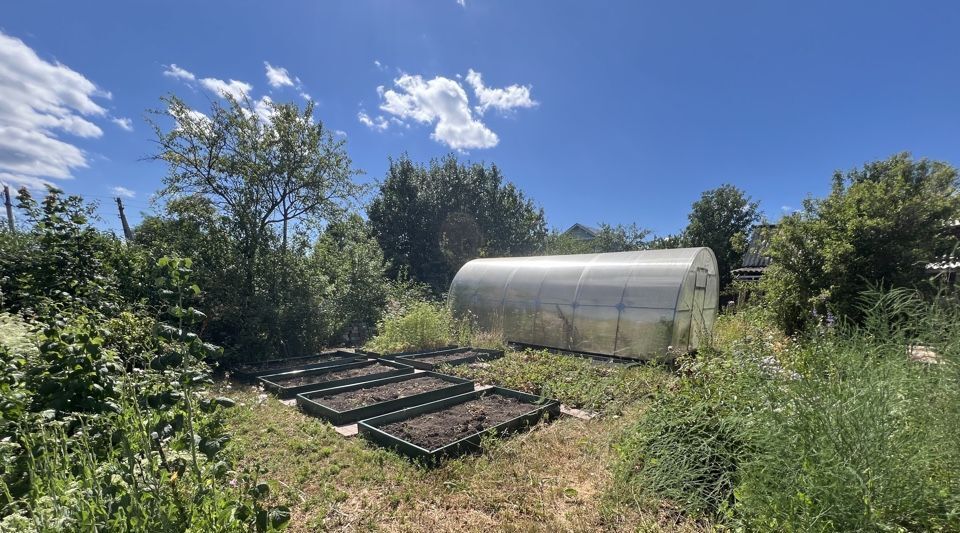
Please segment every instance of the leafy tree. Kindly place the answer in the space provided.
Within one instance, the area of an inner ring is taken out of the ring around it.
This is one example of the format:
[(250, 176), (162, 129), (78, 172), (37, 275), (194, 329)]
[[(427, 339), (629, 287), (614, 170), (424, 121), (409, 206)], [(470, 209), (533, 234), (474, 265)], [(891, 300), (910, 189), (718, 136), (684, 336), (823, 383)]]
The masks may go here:
[(784, 218), (773, 236), (769, 253), (773, 263), (762, 280), (768, 304), (774, 311), (781, 325), (789, 331), (795, 331), (813, 318), (814, 312), (823, 315), (829, 312), (858, 321), (862, 312), (856, 308), (857, 295), (872, 287), (923, 287), (926, 279), (925, 266), (930, 260), (954, 249), (958, 240), (943, 231), (946, 223), (960, 214), (960, 196), (957, 191), (957, 170), (948, 164), (925, 159), (915, 160), (907, 153), (901, 153), (884, 160), (867, 163), (863, 168), (834, 174), (832, 191), (825, 199), (805, 199), (803, 211)]
[[(188, 195), (172, 199), (165, 204), (160, 214), (145, 217), (136, 229), (133, 243), (149, 251), (156, 258), (167, 256), (190, 257), (193, 261), (194, 276), (198, 284), (206, 288), (199, 302), (209, 313), (210, 318), (206, 324), (206, 334), (216, 342), (232, 348), (241, 343), (243, 328), (238, 327), (249, 314), (263, 315), (275, 311), (275, 305), (268, 309), (258, 308), (253, 312), (244, 311), (248, 298), (236, 289), (243, 285), (244, 275), (239, 265), (242, 260), (228, 219), (220, 213), (209, 198), (199, 195)], [(267, 319), (257, 318), (249, 323), (263, 324)], [(258, 279), (263, 276), (261, 264)]]
[(684, 232), (683, 241), (686, 246), (706, 246), (713, 250), (717, 258), (721, 288), (725, 287), (731, 280), (730, 270), (739, 266), (746, 248), (750, 227), (760, 220), (758, 203), (754, 202), (741, 190), (733, 185), (726, 184), (717, 188), (703, 192), (701, 198), (692, 204), (688, 226)]
[(592, 239), (578, 239), (558, 230), (553, 230), (547, 237), (544, 247), (544, 254), (549, 255), (595, 253), (633, 251), (645, 249), (649, 246), (645, 240), (650, 233), (649, 230), (639, 228), (636, 224), (612, 226), (604, 223), (598, 229), (596, 236)]
[(313, 261), (329, 284), (323, 306), (327, 310), (332, 333), (339, 332), (345, 326), (356, 323), (372, 326), (378, 321), (385, 306), (389, 290), (386, 274), (387, 264), (382, 250), (364, 220), (359, 215), (353, 214), (345, 219), (329, 225), (314, 246)]
[(414, 279), (430, 284), (437, 293), (445, 290), (457, 270), (467, 261), (476, 257), (529, 254), (540, 247), (546, 234), (543, 211), (511, 183), (505, 183), (498, 166), (460, 162), (455, 155), (451, 154), (440, 160), (432, 160), (428, 165), (416, 164), (406, 156), (391, 161), (386, 177), (368, 210), (369, 219), (374, 233), (391, 265), (390, 274), (395, 278), (406, 272)]
[[(163, 98), (167, 108), (154, 114), (172, 120), (169, 129), (154, 123), (158, 149), (153, 158), (169, 164), (160, 198), (169, 200), (168, 217), (145, 221), (146, 239), (156, 251), (195, 257), (210, 278), (203, 281), (215, 297), (209, 301), (217, 319), (212, 337), (231, 349), (231, 353), (262, 357), (281, 351), (307, 351), (319, 348), (316, 305), (325, 285), (315, 272), (308, 272), (309, 232), (340, 216), (363, 190), (351, 180), (356, 174), (341, 140), (337, 140), (313, 116), (312, 102), (303, 109), (294, 104), (269, 104), (265, 113), (248, 102), (227, 97), (225, 103), (213, 102), (208, 116), (191, 109), (175, 96)], [(158, 225), (157, 231), (150, 230), (150, 224)]]
[(291, 226), (320, 222), (339, 212), (360, 190), (351, 178), (356, 174), (343, 147), (313, 116), (313, 102), (308, 103), (303, 112), (294, 104), (270, 104), (267, 118), (258, 114), (249, 101), (243, 102), (227, 97), (226, 106), (213, 101), (210, 116), (198, 113), (174, 95), (163, 99), (168, 108), (154, 113), (171, 118), (174, 125), (165, 131), (159, 124), (153, 123), (159, 148), (153, 159), (165, 161), (169, 167), (160, 196), (168, 198), (186, 194), (197, 194), (208, 198), (228, 220), (243, 262), (239, 266), (245, 273), (244, 291), (251, 297), (254, 290), (256, 262), (269, 244), (272, 231), (279, 231), (282, 251), (286, 249)]

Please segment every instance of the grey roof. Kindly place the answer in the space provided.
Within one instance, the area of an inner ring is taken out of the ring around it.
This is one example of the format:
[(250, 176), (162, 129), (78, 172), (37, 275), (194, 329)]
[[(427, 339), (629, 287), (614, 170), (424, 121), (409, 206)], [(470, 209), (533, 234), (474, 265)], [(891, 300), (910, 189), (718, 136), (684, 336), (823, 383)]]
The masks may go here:
[(741, 264), (742, 268), (765, 268), (771, 263), (771, 259), (767, 254), (770, 244), (770, 240), (776, 227), (776, 224), (762, 224), (754, 227), (751, 238)]
[(578, 223), (574, 223), (571, 227), (567, 229), (564, 233), (565, 234), (572, 232), (578, 228), (592, 236), (596, 236), (599, 232), (599, 229), (582, 224)]

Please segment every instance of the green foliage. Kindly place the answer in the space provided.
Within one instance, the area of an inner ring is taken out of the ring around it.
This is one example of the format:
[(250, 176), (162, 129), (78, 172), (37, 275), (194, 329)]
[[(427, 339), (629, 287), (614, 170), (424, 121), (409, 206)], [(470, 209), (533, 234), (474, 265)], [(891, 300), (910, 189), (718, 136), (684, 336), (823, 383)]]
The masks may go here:
[(196, 258), (211, 311), (210, 336), (238, 358), (265, 358), (317, 351), (336, 334), (334, 315), (324, 316), (320, 308), (331, 282), (310, 257), (313, 247), (310, 238), (321, 225), (337, 220), (363, 190), (351, 180), (357, 174), (344, 148), (344, 141), (336, 139), (313, 115), (313, 102), (301, 110), (296, 104), (270, 104), (268, 114), (257, 113), (250, 102), (227, 98), (226, 104), (213, 102), (208, 116), (200, 115), (173, 96), (163, 99), (167, 108), (155, 114), (172, 122), (169, 126), (154, 124), (159, 149), (153, 158), (167, 162), (168, 171), (160, 197), (169, 200), (165, 216), (147, 219), (137, 230), (137, 240), (156, 256), (173, 253)]
[[(211, 381), (204, 359), (219, 354), (220, 349), (201, 340), (192, 330), (206, 316), (188, 303), (201, 291), (190, 279), (190, 259), (163, 259), (158, 262), (157, 288), (168, 323), (156, 323), (151, 340), (133, 339), (119, 340), (123, 333), (106, 327), (119, 325), (144, 334), (143, 326), (155, 323), (124, 311), (115, 319), (107, 319), (97, 311), (76, 306), (46, 318), (34, 347), (23, 340), (25, 326), (4, 319), (5, 330), (19, 330), (17, 342), (4, 342), (0, 352), (4, 373), (0, 381), (0, 531), (143, 531), (217, 530), (222, 531), (264, 531), (283, 526), (290, 514), (284, 508), (268, 508), (262, 503), (270, 488), (249, 475), (233, 470), (226, 448), (229, 439), (223, 429), (222, 409), (233, 404), (228, 398), (209, 398), (202, 388)], [(135, 354), (121, 359), (115, 347), (134, 347)]]
[(946, 221), (960, 217), (960, 197), (957, 193), (957, 170), (945, 163), (913, 159), (905, 152), (884, 160), (866, 164), (864, 168), (835, 174), (833, 189), (827, 198), (805, 200), (803, 212), (785, 217), (774, 235), (769, 252), (773, 264), (763, 277), (762, 286), (780, 325), (789, 331), (797, 331), (814, 318), (812, 310), (823, 317), (829, 311), (838, 316), (856, 321), (863, 318), (856, 305), (857, 294), (878, 284), (887, 287), (921, 287), (927, 278), (924, 267), (931, 260), (955, 249), (957, 239), (943, 232)]
[(461, 323), (453, 318), (448, 306), (438, 302), (421, 301), (412, 304), (393, 313), (388, 313), (378, 325), (378, 334), (363, 347), (368, 350), (384, 354), (415, 350), (438, 348), (450, 345), (457, 339)]
[(78, 196), (65, 196), (61, 190), (51, 187), (39, 204), (25, 188), (18, 193), (18, 206), (28, 223), (20, 232), (0, 234), (0, 303), (4, 308), (34, 316), (47, 315), (53, 307), (74, 306), (88, 307), (110, 314), (118, 307), (122, 295), (134, 301), (143, 291), (143, 281), (140, 277), (143, 258), (135, 252), (124, 250), (123, 245), (114, 236), (97, 231), (90, 222), (95, 206), (85, 204)]
[(644, 241), (651, 232), (648, 230), (640, 228), (635, 224), (612, 226), (608, 224), (601, 224), (595, 237), (589, 240), (576, 238), (558, 230), (554, 230), (546, 237), (543, 254), (548, 255), (557, 255), (633, 251), (646, 249), (648, 244)]
[(482, 365), (457, 366), (446, 369), (449, 373), (476, 380), (557, 399), (568, 406), (587, 409), (608, 414), (621, 413), (626, 407), (650, 396), (670, 381), (669, 374), (655, 365), (640, 365), (632, 366), (598, 363), (585, 358), (555, 354), (542, 350), (527, 350), (522, 352), (508, 351), (504, 357)]
[(327, 281), (327, 287), (321, 304), (324, 308), (329, 330), (334, 334), (351, 324), (375, 325), (385, 307), (390, 289), (386, 276), (387, 265), (382, 251), (365, 222), (357, 215), (353, 214), (343, 220), (330, 224), (315, 244), (312, 258), (313, 266)]
[(749, 432), (756, 430), (750, 415), (757, 407), (759, 388), (763, 384), (755, 354), (750, 354), (748, 359), (720, 357), (706, 350), (695, 359), (682, 359), (680, 371), (686, 376), (676, 387), (661, 392), (641, 418), (625, 431), (623, 439), (617, 447), (618, 457), (615, 480), (614, 498), (621, 502), (628, 501), (645, 508), (655, 508), (659, 501), (666, 501), (694, 517), (714, 517), (724, 514), (731, 506), (743, 463), (755, 454)]
[(546, 233), (543, 212), (511, 183), (506, 183), (497, 165), (463, 163), (451, 154), (440, 160), (433, 160), (426, 166), (414, 163), (406, 156), (391, 161), (386, 177), (367, 212), (373, 231), (391, 264), (391, 276), (396, 279), (402, 271), (414, 279), (428, 284), (438, 293), (446, 289), (457, 270), (466, 262), (477, 257), (526, 255), (540, 248)]
[(670, 234), (662, 236), (656, 236), (649, 240), (647, 244), (647, 249), (655, 250), (664, 249), (671, 249), (682, 248), (684, 245), (684, 237), (682, 233), (677, 234)]
[[(859, 303), (865, 326), (816, 327), (794, 341), (773, 330), (761, 309), (719, 319), (716, 345), (683, 364), (681, 385), (666, 392), (623, 437), (612, 498), (625, 499), (648, 509), (664, 499), (691, 516), (708, 516), (734, 528), (746, 530), (811, 531), (945, 531), (960, 528), (960, 456), (955, 429), (960, 423), (960, 335), (954, 327), (960, 315), (955, 302), (920, 303), (915, 293), (875, 291), (862, 297)], [(934, 355), (933, 362), (921, 363), (908, 358), (909, 349), (919, 343)]]
[(717, 188), (703, 192), (701, 198), (694, 203), (688, 216), (689, 222), (683, 236), (684, 246), (704, 246), (713, 249), (717, 259), (721, 288), (726, 287), (731, 279), (731, 270), (740, 266), (747, 244), (747, 238), (751, 226), (759, 221), (759, 203), (751, 202), (749, 196), (733, 185), (726, 184)]

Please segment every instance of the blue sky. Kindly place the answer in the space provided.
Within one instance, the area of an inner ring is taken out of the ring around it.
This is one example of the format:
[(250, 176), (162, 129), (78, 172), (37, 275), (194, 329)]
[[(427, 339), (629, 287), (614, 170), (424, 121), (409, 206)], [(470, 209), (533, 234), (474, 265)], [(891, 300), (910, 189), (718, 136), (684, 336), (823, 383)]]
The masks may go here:
[[(6, 2), (0, 24), (0, 180), (17, 183), (44, 179), (107, 204), (120, 186), (135, 220), (166, 171), (161, 163), (142, 160), (154, 150), (144, 110), (160, 106), (159, 97), (173, 91), (202, 112), (225, 83), (257, 100), (305, 102), (300, 92), (315, 100), (317, 118), (346, 136), (348, 152), (369, 181), (383, 177), (389, 158), (405, 152), (421, 162), (457, 149), (471, 160), (492, 162), (545, 209), (550, 226), (634, 222), (662, 234), (683, 228), (690, 203), (703, 191), (728, 181), (758, 199), (770, 219), (829, 189), (830, 173), (904, 150), (960, 166), (960, 2), (598, 2), (483, 0), (296, 2)], [(112, 210), (104, 209), (105, 224), (116, 227)]]

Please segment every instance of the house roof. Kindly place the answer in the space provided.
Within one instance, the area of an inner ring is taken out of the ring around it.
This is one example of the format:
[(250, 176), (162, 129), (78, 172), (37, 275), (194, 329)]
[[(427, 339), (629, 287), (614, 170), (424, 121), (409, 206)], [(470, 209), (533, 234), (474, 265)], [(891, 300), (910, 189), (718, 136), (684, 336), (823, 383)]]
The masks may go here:
[(599, 233), (599, 229), (592, 227), (588, 226), (579, 223), (575, 223), (563, 233), (566, 234), (577, 231), (578, 229), (590, 235), (595, 237)]
[(770, 240), (776, 227), (776, 224), (762, 224), (754, 227), (751, 238), (741, 264), (742, 268), (765, 268), (771, 263), (771, 259), (767, 254), (770, 244)]

